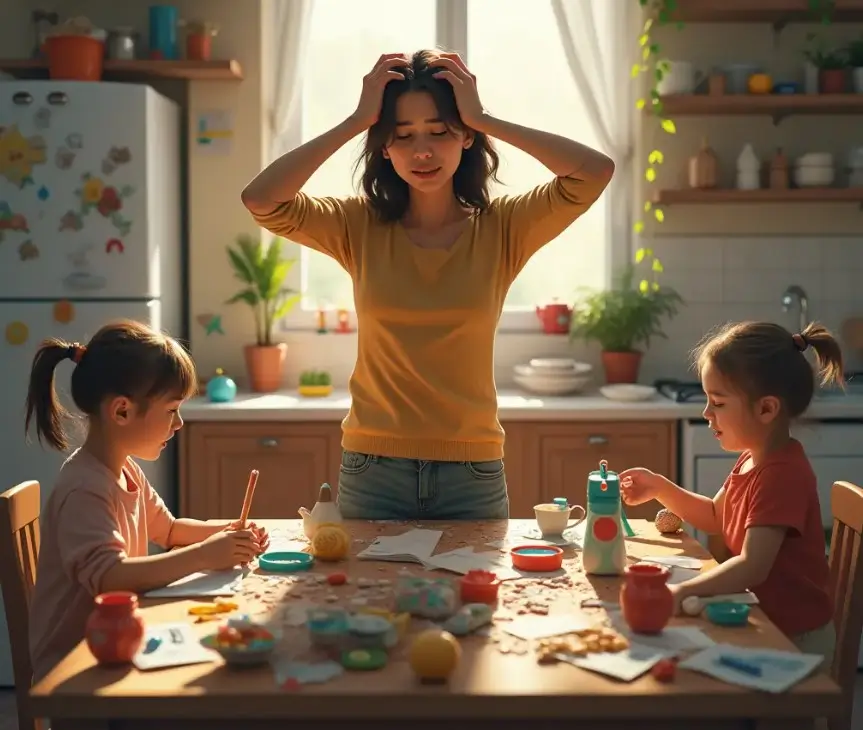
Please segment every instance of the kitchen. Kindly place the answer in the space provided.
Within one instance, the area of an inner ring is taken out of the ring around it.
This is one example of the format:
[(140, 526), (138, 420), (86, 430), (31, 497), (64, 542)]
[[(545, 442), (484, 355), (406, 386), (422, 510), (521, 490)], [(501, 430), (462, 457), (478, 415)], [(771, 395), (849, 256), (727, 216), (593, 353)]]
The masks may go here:
[[(706, 330), (727, 319), (769, 319), (798, 330), (801, 318), (817, 319), (839, 333), (845, 321), (861, 314), (863, 299), (858, 284), (863, 268), (860, 209), (846, 198), (727, 202), (691, 195), (689, 162), (707, 140), (718, 162), (716, 180), (723, 189), (737, 189), (737, 159), (748, 143), (761, 162), (768, 162), (780, 146), (792, 160), (809, 153), (830, 152), (837, 164), (837, 185), (847, 185), (844, 168), (852, 150), (861, 147), (859, 116), (863, 106), (848, 102), (836, 113), (787, 115), (714, 112), (722, 107), (717, 103), (707, 111), (668, 113), (675, 121), (676, 134), (663, 134), (647, 116), (636, 140), (634, 178), (646, 179), (639, 163), (659, 148), (665, 160), (654, 184), (639, 183), (632, 202), (641, 216), (643, 200), (665, 200), (663, 222), (650, 218), (640, 245), (648, 245), (664, 266), (663, 283), (678, 291), (686, 304), (661, 326), (668, 339), (652, 339), (641, 364), (639, 383), (692, 379), (686, 355)], [(535, 320), (527, 329), (501, 331), (497, 338), (496, 377), (500, 392), (501, 419), (508, 432), (507, 461), (515, 516), (524, 516), (538, 496), (579, 498), (587, 469), (603, 456), (620, 468), (641, 463), (678, 477), (685, 487), (708, 494), (730, 465), (700, 421), (699, 392), (682, 404), (668, 387), (650, 402), (619, 404), (594, 394), (565, 397), (536, 396), (516, 387), (513, 369), (536, 357), (574, 358), (593, 366), (594, 387), (602, 382), (600, 355), (596, 348), (564, 336), (543, 334)], [(170, 500), (189, 516), (233, 514), (251, 464), (262, 470), (262, 494), (269, 478), (279, 499), (258, 507), (288, 513), (312, 500), (321, 481), (337, 481), (340, 421), (348, 405), (345, 388), (355, 356), (356, 336), (352, 332), (322, 335), (311, 329), (278, 332), (288, 347), (283, 393), (241, 396), (234, 403), (216, 406), (201, 399), (183, 409), (187, 426), (180, 445), (178, 481), (162, 487)], [(185, 17), (205, 17), (221, 26), (213, 44), (218, 57), (240, 59), (243, 79), (183, 82), (159, 80), (153, 85), (185, 106), (190, 124), (212, 109), (230, 113), (230, 149), (217, 155), (191, 143), (187, 148), (188, 332), (192, 352), (206, 378), (222, 367), (245, 389), (243, 346), (252, 339), (250, 314), (242, 308), (223, 305), (236, 289), (224, 250), (237, 231), (257, 235), (237, 193), (258, 170), (270, 135), (265, 124), (267, 90), (260, 48), (265, 2), (249, 3), (238, 13), (230, 2), (190, 0), (179, 4)], [(743, 60), (757, 71), (804, 82), (802, 53), (811, 25), (790, 24), (778, 30), (769, 22), (720, 25), (699, 22), (657, 30), (664, 57), (692, 64), (692, 83), (702, 83), (720, 65)], [(821, 394), (800, 428), (825, 492), (836, 478), (863, 482), (863, 397), (853, 382), (848, 395)], [(139, 2), (122, 7), (92, 0), (75, 4), (78, 12), (106, 26), (146, 25), (147, 4)], [(25, 27), (37, 2), (13, 2), (0, 32), (5, 56), (26, 58), (30, 40), (12, 28)], [(295, 390), (301, 371), (326, 370), (337, 389), (321, 401), (300, 399)], [(836, 47), (861, 35), (858, 23), (834, 23), (823, 33)], [(863, 370), (863, 350), (847, 347), (849, 373)], [(57, 464), (46, 459), (38, 478), (48, 481)], [(35, 476), (11, 471), (12, 482)], [(727, 52), (732, 37), (736, 47), (744, 51)]]

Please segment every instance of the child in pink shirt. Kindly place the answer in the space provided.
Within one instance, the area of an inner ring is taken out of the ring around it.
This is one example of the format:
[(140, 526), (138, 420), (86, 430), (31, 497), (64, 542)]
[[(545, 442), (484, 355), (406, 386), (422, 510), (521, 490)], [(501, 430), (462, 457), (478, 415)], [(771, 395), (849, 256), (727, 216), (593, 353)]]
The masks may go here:
[[(62, 451), (69, 445), (62, 426), (66, 414), (57, 399), (53, 383), (56, 365), (68, 359), (75, 363), (70, 385), (73, 401), (87, 418), (87, 440), (65, 462), (39, 521), (42, 537), (35, 588), (30, 611), (30, 643), (35, 682), (42, 678), (81, 641), (95, 595), (111, 591), (143, 592), (166, 585), (195, 571), (226, 569), (248, 562), (267, 547), (267, 532), (251, 523), (245, 530), (237, 523), (216, 523), (174, 518), (132, 457), (154, 461), (183, 423), (178, 409), (198, 388), (192, 359), (176, 341), (137, 322), (123, 321), (105, 326), (84, 346), (53, 339), (44, 342), (34, 357), (27, 400), (26, 429), (33, 420), (40, 441)], [(148, 542), (173, 550), (149, 557)]]

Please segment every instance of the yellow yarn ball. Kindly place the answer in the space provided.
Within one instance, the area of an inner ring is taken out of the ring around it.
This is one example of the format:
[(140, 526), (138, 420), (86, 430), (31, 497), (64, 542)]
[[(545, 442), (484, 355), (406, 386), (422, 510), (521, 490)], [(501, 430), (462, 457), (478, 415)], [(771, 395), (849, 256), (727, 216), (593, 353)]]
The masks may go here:
[(324, 523), (316, 527), (311, 543), (312, 552), (315, 557), (323, 561), (337, 561), (348, 557), (350, 550), (350, 537), (347, 531), (341, 525), (334, 523)]

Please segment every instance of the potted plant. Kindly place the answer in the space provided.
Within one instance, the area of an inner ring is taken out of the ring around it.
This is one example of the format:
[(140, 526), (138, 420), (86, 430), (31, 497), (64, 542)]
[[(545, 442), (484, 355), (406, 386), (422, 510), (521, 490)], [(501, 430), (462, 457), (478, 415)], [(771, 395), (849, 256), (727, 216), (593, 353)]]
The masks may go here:
[(237, 236), (235, 247), (227, 247), (228, 256), (235, 277), (243, 283), (243, 289), (228, 300), (228, 304), (243, 302), (251, 307), (254, 319), (256, 343), (245, 346), (244, 351), (251, 389), (257, 392), (273, 392), (280, 388), (287, 347), (286, 343), (273, 343), (273, 330), (276, 322), (290, 311), (299, 299), (299, 295), (284, 286), (285, 280), (295, 261), (282, 259), (282, 239), (274, 238), (268, 245), (248, 235)]
[(852, 71), (852, 75), (853, 89), (855, 93), (863, 94), (863, 35), (859, 38), (851, 42), (846, 50), (848, 65)]
[(819, 93), (826, 94), (833, 94), (846, 93), (846, 80), (848, 61), (846, 49), (829, 49), (823, 40), (811, 35), (808, 38), (810, 46), (804, 53), (807, 62), (816, 68), (818, 73), (818, 85)]
[[(660, 285), (658, 279), (663, 270), (662, 265), (650, 249), (641, 248), (636, 252), (635, 261), (627, 264), (615, 286), (610, 289), (586, 293), (574, 310), (570, 338), (598, 342), (602, 350), (601, 356), (607, 384), (637, 382), (642, 355), (637, 346), (641, 344), (648, 346), (652, 337), (667, 337), (661, 329), (662, 320), (675, 316), (683, 300), (674, 289)], [(637, 279), (638, 266), (648, 265), (651, 269), (648, 277)]]

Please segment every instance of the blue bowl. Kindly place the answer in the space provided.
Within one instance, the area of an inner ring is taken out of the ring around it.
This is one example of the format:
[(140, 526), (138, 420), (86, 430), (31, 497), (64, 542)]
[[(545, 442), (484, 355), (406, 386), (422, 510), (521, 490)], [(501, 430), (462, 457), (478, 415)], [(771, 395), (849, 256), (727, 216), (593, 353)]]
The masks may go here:
[(739, 603), (727, 602), (709, 603), (705, 608), (705, 612), (709, 620), (715, 624), (722, 626), (743, 626), (747, 624), (750, 611), (749, 605)]
[(259, 556), (258, 563), (260, 569), (271, 572), (295, 572), (307, 570), (314, 564), (314, 557), (308, 553), (300, 552), (268, 552)]

